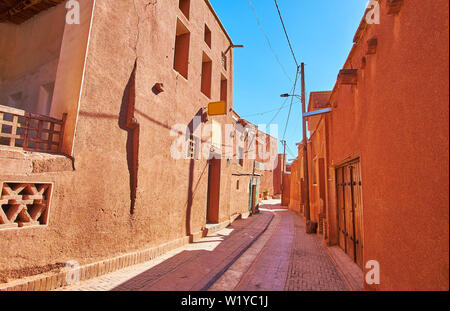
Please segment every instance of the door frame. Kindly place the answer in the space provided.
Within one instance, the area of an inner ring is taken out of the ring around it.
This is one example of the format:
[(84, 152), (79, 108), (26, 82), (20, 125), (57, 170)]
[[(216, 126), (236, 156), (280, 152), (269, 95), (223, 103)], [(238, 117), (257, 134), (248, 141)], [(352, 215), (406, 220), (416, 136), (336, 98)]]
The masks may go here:
[(220, 196), (221, 170), (221, 160), (214, 158), (208, 161), (208, 186), (207, 195), (206, 218), (206, 223), (212, 223), (214, 224), (219, 223)]

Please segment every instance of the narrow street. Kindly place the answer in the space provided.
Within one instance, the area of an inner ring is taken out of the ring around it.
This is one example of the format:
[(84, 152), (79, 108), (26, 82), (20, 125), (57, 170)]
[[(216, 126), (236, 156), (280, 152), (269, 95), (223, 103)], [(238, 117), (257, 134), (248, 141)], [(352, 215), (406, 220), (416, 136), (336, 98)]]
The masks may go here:
[(133, 266), (99, 277), (59, 289), (69, 291), (157, 291), (170, 290), (183, 291), (187, 290), (238, 291), (342, 291), (350, 289), (339, 272), (319, 239), (314, 235), (306, 235), (304, 220), (292, 211), (281, 208), (278, 201), (272, 200), (261, 206), (261, 213), (246, 219), (238, 219), (231, 225), (196, 242), (170, 252), (149, 262)]
[[(449, 291), (449, 0), (260, 1), (180, 0), (161, 1), (51, 0), (0, 0), (0, 293), (24, 291), (143, 291), (155, 291), (165, 305), (164, 292), (201, 291), (206, 297), (230, 291), (237, 297), (244, 291), (282, 292), (283, 298), (310, 291), (371, 291)], [(177, 307), (206, 307), (203, 299), (193, 301), (185, 295)], [(237, 299), (243, 307), (257, 306), (254, 301)]]

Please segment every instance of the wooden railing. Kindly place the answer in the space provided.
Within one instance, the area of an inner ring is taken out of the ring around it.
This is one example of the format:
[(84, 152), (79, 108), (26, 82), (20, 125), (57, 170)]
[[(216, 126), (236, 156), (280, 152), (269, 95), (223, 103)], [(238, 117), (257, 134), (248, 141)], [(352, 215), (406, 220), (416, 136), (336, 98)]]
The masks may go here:
[(50, 153), (61, 153), (65, 124), (68, 115), (64, 113), (61, 120), (41, 115), (26, 112), (26, 111), (6, 106), (0, 105), (0, 145), (8, 146), (12, 148), (18, 148), (23, 150)]

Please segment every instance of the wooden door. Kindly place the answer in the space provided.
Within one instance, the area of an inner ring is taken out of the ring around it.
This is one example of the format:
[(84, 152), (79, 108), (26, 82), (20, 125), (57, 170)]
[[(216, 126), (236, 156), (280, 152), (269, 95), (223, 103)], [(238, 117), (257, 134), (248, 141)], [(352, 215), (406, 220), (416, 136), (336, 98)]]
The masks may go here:
[(207, 223), (218, 223), (219, 221), (220, 192), (221, 168), (221, 159), (212, 159), (209, 164), (208, 183), (207, 213), (206, 214), (207, 220), (206, 218)]
[(345, 235), (346, 231), (345, 210), (344, 201), (344, 187), (345, 189), (344, 180), (344, 171), (342, 167), (336, 170), (337, 193), (338, 222), (339, 238), (339, 246), (346, 252), (346, 239)]
[(363, 222), (362, 188), (361, 171), (360, 162), (356, 162), (352, 167), (353, 193), (354, 213), (355, 233), (356, 255), (356, 262), (362, 269), (363, 265), (363, 256), (364, 238), (363, 231), (364, 233)]
[(339, 245), (348, 255), (353, 260), (362, 268), (363, 266), (363, 254), (364, 240), (362, 192), (361, 168), (359, 158), (358, 160), (350, 162), (336, 169), (337, 204), (338, 212)]
[(346, 251), (349, 256), (355, 261), (354, 228), (353, 205), (351, 170), (350, 166), (346, 166), (342, 169), (344, 169), (344, 199), (346, 226), (345, 225), (346, 234), (345, 232), (346, 240), (346, 244), (347, 246)]

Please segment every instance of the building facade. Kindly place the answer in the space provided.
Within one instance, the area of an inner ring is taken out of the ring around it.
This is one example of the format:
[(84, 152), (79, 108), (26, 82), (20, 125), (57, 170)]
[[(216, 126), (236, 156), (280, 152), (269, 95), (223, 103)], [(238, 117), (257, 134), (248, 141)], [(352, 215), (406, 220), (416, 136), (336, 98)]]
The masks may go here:
[[(434, 1), (424, 5), (422, 1), (380, 1), (379, 23), (368, 24), (364, 16), (355, 36), (353, 47), (332, 91), (311, 93), (309, 111), (331, 107), (332, 112), (308, 118), (308, 127), (311, 134), (308, 140), (309, 188), (311, 220), (318, 224), (318, 232), (328, 246), (338, 246), (361, 271), (367, 272), (373, 268), (369, 261), (379, 262), (381, 282), (372, 284), (365, 283), (365, 288), (372, 290), (449, 290), (449, 260), (448, 123), (449, 108), (448, 77), (448, 33), (448, 1)], [(304, 214), (304, 200), (296, 194), (303, 191), (303, 141), (299, 149), (299, 156), (293, 166), (296, 177), (291, 179), (290, 208)]]
[[(0, 5), (0, 71), (0, 120), (2, 129), (0, 140), (0, 182), (2, 189), (0, 216), (0, 271), (44, 266), (75, 260), (83, 265), (136, 251), (170, 245), (174, 248), (204, 235), (211, 226), (225, 226), (239, 216), (249, 214), (248, 180), (242, 181), (235, 174), (236, 153), (230, 158), (225, 157), (226, 145), (222, 133), (227, 133), (227, 125), (236, 123), (233, 119), (233, 43), (209, 2), (205, 0), (135, 1), (134, 5), (126, 1), (80, 0), (80, 22), (72, 24), (66, 22), (65, 0), (28, 7), (13, 1)], [(225, 101), (227, 109), (224, 115), (208, 116), (207, 107), (210, 102)], [(235, 197), (232, 189), (243, 192)]]

